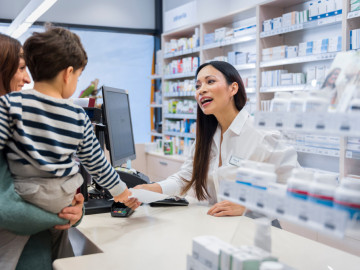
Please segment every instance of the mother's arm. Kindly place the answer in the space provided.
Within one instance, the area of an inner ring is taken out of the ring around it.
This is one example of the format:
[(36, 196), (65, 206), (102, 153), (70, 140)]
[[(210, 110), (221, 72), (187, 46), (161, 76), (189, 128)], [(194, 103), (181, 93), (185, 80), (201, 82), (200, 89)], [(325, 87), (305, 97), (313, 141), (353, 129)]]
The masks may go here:
[(23, 235), (31, 235), (50, 228), (56, 225), (66, 225), (70, 221), (59, 217), (56, 214), (50, 213), (24, 201), (15, 191), (12, 178), (10, 172), (9, 172), (7, 163), (2, 152), (0, 150), (0, 206), (1, 204), (0, 213), (0, 227), (8, 230), (16, 234)]

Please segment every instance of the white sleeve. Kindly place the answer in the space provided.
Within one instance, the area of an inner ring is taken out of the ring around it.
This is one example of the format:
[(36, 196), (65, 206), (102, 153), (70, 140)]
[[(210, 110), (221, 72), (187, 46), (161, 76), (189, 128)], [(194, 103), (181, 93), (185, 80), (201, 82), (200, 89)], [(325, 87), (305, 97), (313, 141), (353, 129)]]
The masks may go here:
[(282, 184), (286, 184), (287, 180), (290, 176), (292, 169), (300, 166), (297, 160), (297, 153), (295, 149), (291, 146), (287, 145), (280, 140), (281, 137), (279, 132), (275, 131), (268, 131), (264, 137), (262, 142), (257, 149), (256, 154), (262, 156), (257, 159), (262, 162), (270, 163), (275, 165), (275, 171), (277, 175), (278, 182)]
[(183, 196), (182, 191), (185, 186), (187, 183), (186, 182), (191, 180), (192, 176), (193, 168), (193, 161), (195, 149), (195, 142), (191, 147), (190, 153), (187, 157), (183, 165), (181, 166), (180, 171), (170, 176), (166, 179), (162, 181), (158, 182), (162, 189), (163, 194), (166, 194), (172, 196)]

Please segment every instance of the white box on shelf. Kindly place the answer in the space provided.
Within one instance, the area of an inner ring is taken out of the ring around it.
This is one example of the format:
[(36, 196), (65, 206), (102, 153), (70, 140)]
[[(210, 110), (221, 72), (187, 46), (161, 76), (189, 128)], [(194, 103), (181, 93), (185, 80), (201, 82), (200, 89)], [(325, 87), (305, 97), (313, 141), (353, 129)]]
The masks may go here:
[(320, 0), (322, 1), (318, 1), (318, 7), (319, 15), (325, 14), (327, 12), (326, 7), (327, 7), (326, 2), (325, 0)]
[(298, 12), (296, 11), (291, 11), (293, 12), (286, 13), (282, 15), (282, 26), (284, 27), (288, 27), (292, 25), (295, 25), (296, 23), (296, 19)]
[(326, 3), (326, 9), (327, 13), (330, 13), (335, 11), (336, 9), (336, 7), (335, 0), (327, 0)]
[(263, 31), (266, 32), (271, 31), (272, 29), (272, 19), (268, 20), (263, 21)]
[(223, 27), (215, 29), (215, 42), (218, 42), (224, 40), (226, 36), (226, 33), (231, 30), (232, 32), (232, 29), (228, 27)]
[(273, 18), (272, 21), (272, 29), (275, 30), (281, 28), (283, 26), (282, 23), (282, 17), (276, 17), (278, 18)]
[(314, 17), (318, 15), (319, 15), (319, 9), (317, 1), (313, 1), (309, 3), (309, 17)]
[(297, 57), (298, 55), (298, 46), (288, 46), (286, 52), (286, 58), (290, 58)]

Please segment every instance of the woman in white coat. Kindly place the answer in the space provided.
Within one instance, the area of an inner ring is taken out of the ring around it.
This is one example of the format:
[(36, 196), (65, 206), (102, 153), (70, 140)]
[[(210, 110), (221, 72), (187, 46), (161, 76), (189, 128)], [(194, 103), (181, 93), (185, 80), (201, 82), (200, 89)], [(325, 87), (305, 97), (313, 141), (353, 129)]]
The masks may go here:
[[(189, 156), (184, 163), (179, 172), (172, 175), (165, 180), (157, 183), (142, 185), (135, 187), (175, 196), (185, 195), (192, 187), (198, 200), (207, 200), (213, 205), (207, 213), (216, 216), (225, 216), (242, 215), (245, 209), (243, 206), (227, 201), (217, 202), (218, 178), (222, 176), (233, 178), (236, 174), (236, 160), (246, 159), (261, 162), (274, 163), (279, 182), (285, 183), (293, 168), (297, 166), (297, 155), (294, 149), (279, 142), (280, 133), (255, 129), (253, 125), (253, 119), (244, 108), (247, 99), (245, 89), (241, 78), (237, 70), (227, 62), (213, 61), (202, 65), (196, 71), (196, 99), (198, 104), (196, 129), (196, 139)], [(126, 204), (132, 208), (136, 208), (140, 203), (135, 199), (130, 199)]]

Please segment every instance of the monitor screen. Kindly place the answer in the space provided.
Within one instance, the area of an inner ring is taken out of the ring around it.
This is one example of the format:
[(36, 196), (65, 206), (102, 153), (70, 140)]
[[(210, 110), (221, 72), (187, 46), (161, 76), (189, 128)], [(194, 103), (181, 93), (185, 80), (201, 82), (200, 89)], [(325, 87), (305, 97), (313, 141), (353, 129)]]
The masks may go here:
[(128, 161), (136, 158), (134, 141), (131, 117), (128, 93), (124, 90), (104, 86), (102, 87), (103, 99), (103, 113), (105, 129), (105, 135), (106, 145), (110, 153), (111, 163), (113, 167), (120, 166)]

